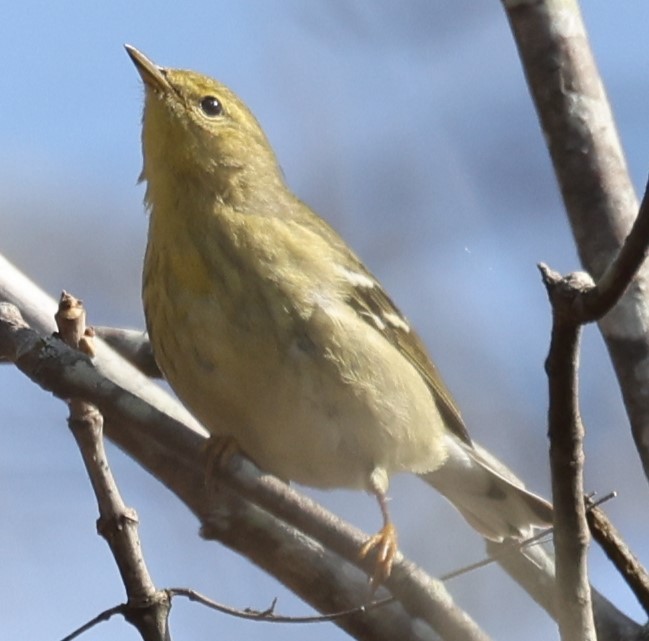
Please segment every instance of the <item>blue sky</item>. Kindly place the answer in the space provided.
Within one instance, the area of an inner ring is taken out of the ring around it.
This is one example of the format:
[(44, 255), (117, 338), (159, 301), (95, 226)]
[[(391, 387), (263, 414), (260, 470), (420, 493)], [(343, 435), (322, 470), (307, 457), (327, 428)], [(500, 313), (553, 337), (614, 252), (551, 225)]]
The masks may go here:
[[(424, 338), (460, 404), (473, 435), (515, 468), (535, 490), (548, 494), (543, 361), (548, 344), (549, 312), (535, 265), (540, 259), (563, 271), (579, 266), (551, 169), (504, 14), (498, 2), (302, 2), (295, 0), (189, 2), (185, 3), (71, 2), (45, 4), (28, 1), (3, 5), (1, 25), (0, 164), (0, 250), (54, 297), (64, 288), (85, 299), (92, 323), (142, 327), (139, 278), (147, 224), (141, 203), (139, 129), (142, 93), (139, 78), (121, 45), (131, 42), (162, 65), (196, 69), (219, 78), (246, 100), (267, 130), (292, 188), (338, 228), (384, 283)], [(94, 534), (95, 507), (74, 444), (65, 427), (65, 405), (36, 388), (11, 367), (1, 367), (0, 378), (0, 508), (5, 516), (0, 532), (3, 573), (1, 633), (5, 638), (56, 639), (124, 596), (106, 545)], [(200, 541), (192, 515), (114, 447), (109, 452), (127, 501), (141, 514), (143, 545), (158, 585), (189, 585), (236, 606), (264, 607), (277, 595), (281, 612), (304, 613), (307, 609), (269, 578), (219, 545)], [(638, 555), (647, 560), (647, 510), (636, 510), (649, 499), (606, 354), (593, 327), (585, 335), (581, 400), (587, 427), (588, 489), (621, 492), (608, 510)], [(649, 6), (644, 0), (626, 1), (623, 9), (607, 0), (590, 0), (583, 5), (592, 44), (610, 96), (634, 181), (641, 191), (648, 168), (647, 120), (649, 51), (646, 42)], [(404, 552), (435, 574), (481, 558), (482, 544), (444, 502), (415, 480), (401, 477), (393, 482), (392, 505)], [(554, 625), (495, 568), (450, 584), (452, 593), (496, 639), (549, 638)], [(195, 639), (240, 636), (250, 639), (344, 639), (344, 634), (328, 623), (306, 629), (245, 623), (178, 603), (171, 615), (175, 635)], [(373, 501), (364, 494), (341, 492), (311, 494), (361, 527), (375, 530), (379, 519)], [(621, 607), (640, 618), (639, 608), (599, 554), (592, 554), (593, 581)], [(138, 638), (119, 620), (93, 630), (86, 639)], [(27, 616), (36, 603), (40, 617)]]

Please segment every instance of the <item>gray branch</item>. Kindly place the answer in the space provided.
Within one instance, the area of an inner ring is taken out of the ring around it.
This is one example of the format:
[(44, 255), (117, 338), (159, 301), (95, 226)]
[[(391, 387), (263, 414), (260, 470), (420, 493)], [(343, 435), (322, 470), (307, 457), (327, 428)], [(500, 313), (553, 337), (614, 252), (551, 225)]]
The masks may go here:
[[(617, 254), (630, 230), (638, 209), (637, 199), (631, 182), (611, 111), (588, 41), (577, 0), (503, 0), (523, 65), (529, 87), (549, 149), (583, 268), (598, 282)], [(649, 276), (649, 267), (644, 264), (618, 305), (598, 323), (611, 357), (621, 389), (633, 436), (647, 477), (649, 478), (649, 405), (646, 401), (646, 391), (649, 387), (649, 336), (646, 319), (649, 315), (649, 300), (646, 295)]]
[[(38, 384), (62, 398), (80, 397), (97, 406), (104, 416), (106, 434), (179, 497), (200, 520), (204, 536), (224, 543), (270, 573), (320, 612), (335, 612), (363, 604), (369, 597), (367, 578), (357, 551), (366, 536), (283, 484), (262, 474), (240, 456), (232, 461), (231, 471), (221, 472), (227, 481), (208, 488), (205, 482), (204, 445), (206, 436), (180, 405), (134, 368), (115, 355), (100, 341), (96, 341), (96, 356), (92, 361), (85, 355), (69, 348), (58, 339), (45, 336), (26, 325), (14, 307), (0, 302), (0, 355), (6, 360), (12, 361)], [(467, 614), (457, 607), (443, 585), (427, 576), (400, 555), (387, 587), (398, 600), (393, 604), (335, 621), (357, 639), (393, 639), (398, 636), (409, 639), (462, 639), (466, 641), (484, 641), (488, 639)], [(299, 529), (289, 524), (312, 521), (311, 527)], [(310, 512), (307, 519), (294, 511), (308, 508)], [(263, 489), (263, 494), (255, 495), (254, 487)]]

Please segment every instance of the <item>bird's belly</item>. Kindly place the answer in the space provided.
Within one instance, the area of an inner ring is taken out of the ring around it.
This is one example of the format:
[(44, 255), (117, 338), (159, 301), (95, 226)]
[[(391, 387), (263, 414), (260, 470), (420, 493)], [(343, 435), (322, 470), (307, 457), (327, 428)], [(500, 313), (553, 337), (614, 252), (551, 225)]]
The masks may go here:
[[(259, 467), (286, 480), (316, 487), (370, 488), (370, 476), (377, 468), (389, 475), (402, 471), (421, 472), (435, 470), (445, 459), (441, 418), (423, 381), (411, 366), (404, 366), (397, 351), (381, 344), (382, 338), (371, 334), (368, 344), (367, 328), (352, 316), (344, 329), (347, 334), (342, 341), (333, 329), (340, 324), (320, 309), (308, 319), (283, 322), (268, 318), (259, 323), (227, 318), (216, 301), (183, 301), (179, 298), (150, 300), (145, 308), (156, 358), (167, 379), (179, 397), (211, 434), (233, 436), (242, 449)], [(158, 330), (157, 318), (178, 329), (172, 334)]]

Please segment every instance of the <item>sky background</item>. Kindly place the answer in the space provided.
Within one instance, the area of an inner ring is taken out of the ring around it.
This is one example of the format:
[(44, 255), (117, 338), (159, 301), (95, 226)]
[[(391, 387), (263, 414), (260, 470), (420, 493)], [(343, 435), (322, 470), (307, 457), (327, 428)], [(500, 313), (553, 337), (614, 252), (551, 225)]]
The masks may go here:
[[(194, 69), (218, 77), (246, 100), (270, 136), (291, 187), (341, 232), (386, 286), (423, 337), (461, 407), (472, 435), (514, 468), (535, 491), (549, 495), (546, 429), (546, 384), (543, 368), (550, 327), (549, 307), (535, 264), (542, 260), (561, 272), (577, 269), (578, 263), (550, 164), (504, 14), (498, 2), (409, 0), (405, 2), (266, 0), (214, 0), (210, 2), (23, 2), (3, 4), (0, 25), (0, 251), (54, 297), (64, 288), (83, 299), (93, 324), (143, 327), (139, 288), (147, 222), (136, 180), (140, 170), (141, 81), (121, 45), (131, 42), (161, 65)], [(67, 408), (9, 366), (0, 367), (0, 597), (0, 637), (56, 640), (125, 597), (107, 545), (95, 534), (96, 507), (75, 446), (66, 428)], [(168, 492), (113, 446), (108, 452), (126, 501), (138, 511), (145, 554), (157, 586), (189, 586), (236, 607), (267, 607), (276, 595), (280, 613), (307, 614), (309, 609), (255, 567), (218, 544), (199, 540), (196, 519)], [(620, 493), (606, 509), (638, 557), (649, 562), (649, 492), (634, 449), (608, 358), (595, 328), (585, 331), (581, 376), (582, 411), (587, 428), (587, 490)], [(592, 44), (612, 103), (636, 188), (642, 190), (648, 167), (649, 48), (646, 38), (649, 10), (647, 0), (626, 0), (624, 10), (609, 0), (589, 0), (582, 5)], [(482, 558), (483, 543), (441, 498), (416, 479), (404, 477), (393, 480), (391, 510), (401, 534), (401, 551), (435, 575)], [(553, 622), (496, 567), (455, 580), (447, 588), (495, 640), (558, 638)], [(171, 613), (172, 634), (179, 639), (339, 640), (347, 637), (331, 623), (305, 627), (249, 623), (178, 601)], [(363, 493), (308, 491), (329, 508), (371, 532), (380, 524), (375, 502)], [(642, 622), (642, 612), (600, 552), (592, 550), (592, 582), (626, 612)], [(137, 633), (119, 618), (86, 633), (84, 640), (137, 639)]]

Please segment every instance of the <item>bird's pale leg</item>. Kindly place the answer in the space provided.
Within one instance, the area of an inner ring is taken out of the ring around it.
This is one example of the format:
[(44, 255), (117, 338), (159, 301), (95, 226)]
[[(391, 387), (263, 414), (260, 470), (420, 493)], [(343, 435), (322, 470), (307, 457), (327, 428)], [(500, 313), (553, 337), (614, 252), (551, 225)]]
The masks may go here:
[(372, 591), (376, 590), (390, 575), (394, 559), (398, 550), (397, 537), (397, 531), (390, 518), (387, 507), (387, 499), (385, 495), (382, 491), (375, 489), (374, 492), (379, 504), (382, 513), (384, 526), (376, 534), (368, 539), (362, 547), (359, 554), (360, 558), (366, 558), (369, 554), (374, 554), (374, 570), (370, 581)]
[(211, 435), (203, 447), (203, 451), (206, 457), (205, 472), (205, 483), (210, 485), (216, 467), (225, 467), (234, 455), (242, 452), (238, 443), (234, 437), (230, 436), (219, 436)]

